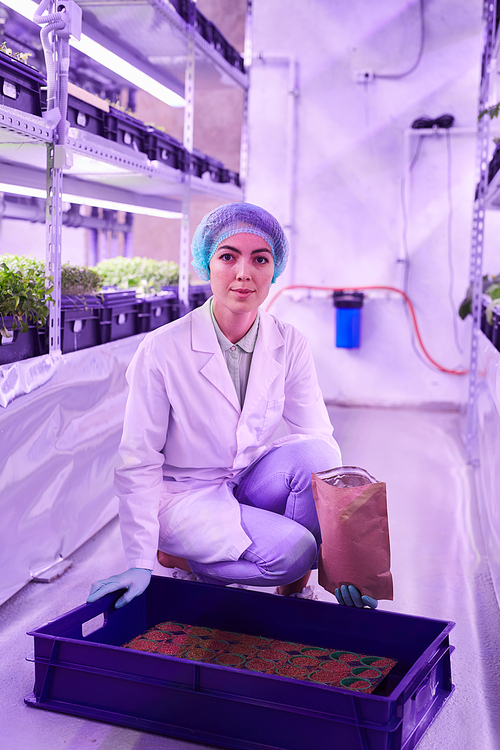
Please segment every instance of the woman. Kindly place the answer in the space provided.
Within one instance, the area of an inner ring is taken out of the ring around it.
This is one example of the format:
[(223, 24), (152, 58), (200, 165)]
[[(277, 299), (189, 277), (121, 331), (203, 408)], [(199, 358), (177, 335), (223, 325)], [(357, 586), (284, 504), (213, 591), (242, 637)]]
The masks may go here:
[[(127, 589), (115, 604), (118, 608), (143, 592), (149, 583), (156, 554), (162, 564), (194, 573), (199, 580), (212, 583), (278, 587), (278, 594), (287, 595), (302, 592), (316, 563), (321, 538), (311, 485), (311, 473), (341, 465), (341, 457), (321, 394), (307, 340), (294, 328), (259, 309), (272, 284), (285, 269), (289, 246), (280, 224), (264, 209), (245, 203), (223, 205), (205, 216), (192, 240), (193, 265), (202, 279), (210, 279), (213, 297), (193, 312), (145, 336), (126, 373), (130, 388), (120, 452), (121, 463), (115, 474), (115, 489), (120, 501), (120, 524), (129, 570), (93, 585), (88, 602), (118, 589)], [(353, 601), (347, 594), (340, 602), (363, 607), (359, 596)], [(277, 429), (284, 422), (287, 434), (277, 438)]]

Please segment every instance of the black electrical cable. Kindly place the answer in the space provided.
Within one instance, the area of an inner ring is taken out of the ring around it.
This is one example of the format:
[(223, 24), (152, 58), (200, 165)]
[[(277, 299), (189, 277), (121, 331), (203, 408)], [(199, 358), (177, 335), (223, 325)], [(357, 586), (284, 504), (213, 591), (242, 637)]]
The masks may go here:
[(420, 41), (418, 54), (415, 62), (409, 69), (402, 73), (392, 74), (382, 74), (376, 73), (373, 75), (377, 78), (390, 79), (400, 79), (405, 77), (412, 73), (418, 66), (422, 58), (424, 48), (425, 40), (424, 6), (424, 0), (419, 0), (420, 14)]
[(427, 116), (422, 116), (413, 121), (411, 128), (413, 129), (430, 129), (434, 128), (447, 129), (451, 128), (454, 122), (454, 116), (449, 114), (444, 114), (434, 119)]

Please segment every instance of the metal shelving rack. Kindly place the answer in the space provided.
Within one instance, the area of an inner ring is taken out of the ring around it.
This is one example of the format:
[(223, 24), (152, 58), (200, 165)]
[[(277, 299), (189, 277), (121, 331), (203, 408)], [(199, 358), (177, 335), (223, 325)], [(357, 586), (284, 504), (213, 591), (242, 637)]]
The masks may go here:
[[(103, 200), (138, 207), (182, 214), (181, 233), (179, 295), (181, 302), (187, 303), (189, 263), (189, 204), (191, 194), (206, 195), (228, 201), (243, 200), (243, 188), (233, 184), (212, 182), (150, 160), (146, 155), (98, 136), (73, 128), (69, 129), (66, 145), (73, 157), (73, 167), (62, 170), (55, 169), (50, 156), (54, 143), (54, 129), (42, 118), (25, 114), (0, 104), (0, 143), (2, 182), (23, 187), (40, 196), (50, 186), (57, 185), (57, 172), (61, 171), (62, 179), (47, 216), (53, 227), (48, 226), (47, 267), (55, 278), (60, 281), (60, 221), (63, 194), (91, 200)], [(223, 86), (234, 86), (248, 90), (248, 76), (230, 63), (197, 32), (193, 17), (188, 24), (167, 0), (122, 0), (118, 7), (114, 0), (77, 0), (83, 12), (82, 33), (112, 51), (117, 51), (138, 68), (185, 98), (184, 145), (191, 152), (193, 146), (194, 85), (207, 89)], [(50, 326), (51, 330), (50, 351), (60, 350), (59, 335), (60, 284), (56, 282), (55, 305), (51, 305)]]
[[(477, 178), (477, 191), (474, 203), (473, 214), (469, 279), (473, 289), (472, 304), (472, 315), (473, 321), (472, 332), (466, 429), (466, 447), (469, 463), (473, 465), (477, 463), (476, 448), (476, 432), (477, 428), (476, 407), (478, 368), (478, 351), (481, 317), (484, 238), (485, 216), (486, 208), (495, 208), (494, 197), (498, 181), (494, 181), (488, 187), (489, 117), (484, 116), (479, 119), (476, 150)], [(479, 91), (478, 116), (489, 105), (496, 86), (496, 54), (499, 44), (496, 34), (495, 20), (497, 11), (496, 4), (490, 0), (484, 0), (483, 11), (483, 28), (484, 38), (480, 90)]]

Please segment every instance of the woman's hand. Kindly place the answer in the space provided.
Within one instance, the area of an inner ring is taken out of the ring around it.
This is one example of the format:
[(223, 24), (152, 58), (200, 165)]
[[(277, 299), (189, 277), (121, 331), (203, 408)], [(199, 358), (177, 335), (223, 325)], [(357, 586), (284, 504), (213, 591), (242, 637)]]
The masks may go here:
[(92, 584), (89, 596), (86, 602), (91, 603), (108, 594), (122, 589), (126, 589), (126, 593), (118, 599), (115, 604), (115, 608), (122, 607), (141, 594), (145, 591), (150, 582), (152, 571), (144, 568), (131, 568), (124, 572), (96, 582)]
[(359, 590), (353, 585), (343, 585), (339, 588), (335, 588), (335, 596), (339, 604), (351, 607), (362, 608), (366, 606), (375, 609), (378, 605), (378, 600), (375, 599), (366, 595), (362, 596)]

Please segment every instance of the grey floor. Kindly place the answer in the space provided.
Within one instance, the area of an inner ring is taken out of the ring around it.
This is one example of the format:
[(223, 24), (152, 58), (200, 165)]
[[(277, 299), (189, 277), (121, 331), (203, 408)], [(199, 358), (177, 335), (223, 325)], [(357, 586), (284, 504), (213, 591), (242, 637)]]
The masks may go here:
[[(466, 465), (460, 437), (461, 422), (458, 414), (433, 411), (337, 408), (330, 411), (344, 455), (344, 463), (364, 466), (371, 474), (387, 483), (395, 593), (395, 602), (381, 602), (382, 609), (457, 622), (451, 640), (456, 649), (452, 657), (452, 674), (457, 690), (419, 743), (419, 750), (498, 750), (500, 746), (500, 615), (484, 555), (470, 473)], [(31, 583), (0, 607), (0, 746), (6, 750), (154, 750), (201, 748), (195, 744), (27, 707), (22, 700), (33, 688), (33, 665), (29, 660), (33, 646), (26, 632), (84, 603), (91, 581), (123, 569), (124, 563), (117, 524), (115, 520), (73, 555), (73, 567), (60, 579), (50, 584)], [(316, 748), (312, 735), (310, 748)]]

